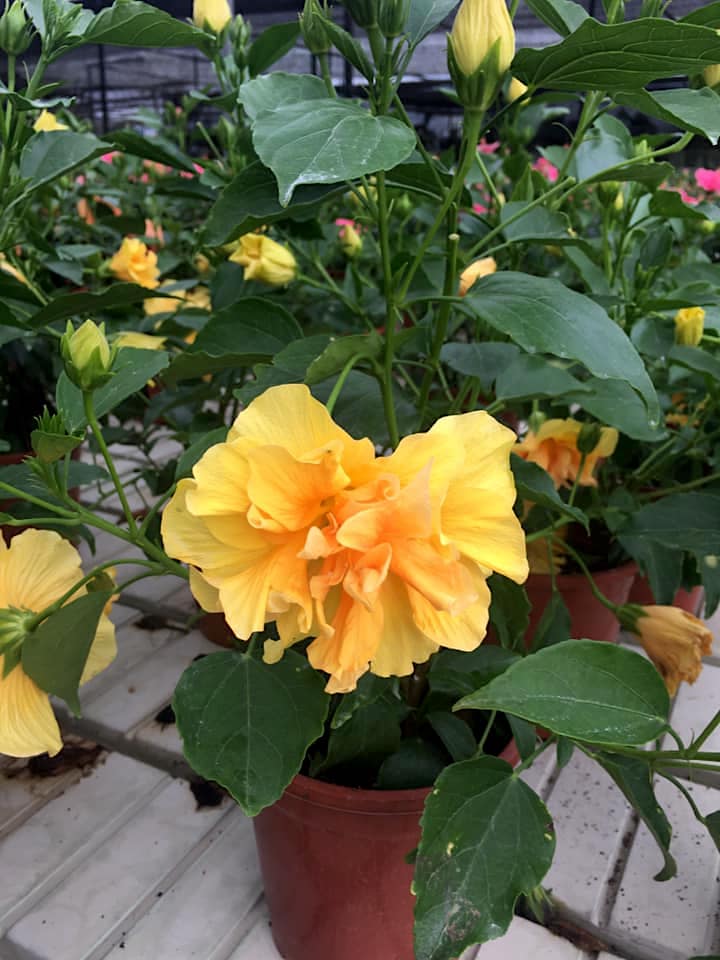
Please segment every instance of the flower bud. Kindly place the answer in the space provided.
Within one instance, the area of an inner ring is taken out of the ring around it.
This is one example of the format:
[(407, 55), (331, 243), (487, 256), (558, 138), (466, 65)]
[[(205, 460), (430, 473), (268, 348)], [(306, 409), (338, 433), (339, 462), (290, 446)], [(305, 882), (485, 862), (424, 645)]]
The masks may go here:
[(378, 14), (378, 24), (381, 31), (386, 38), (391, 39), (399, 36), (403, 33), (409, 14), (409, 0), (380, 0)]
[(217, 34), (222, 32), (232, 18), (232, 12), (229, 5), (228, 0), (193, 0), (193, 21), (196, 26), (202, 29), (206, 29)]
[(363, 28), (366, 28), (377, 24), (378, 14), (378, 0), (343, 0), (343, 4), (350, 14), (357, 25)]
[(674, 317), (675, 329), (675, 342), (682, 345), (697, 346), (700, 342), (703, 336), (705, 313), (704, 309), (700, 307), (690, 307), (678, 310)]
[(357, 255), (362, 249), (363, 241), (354, 221), (349, 219), (339, 218), (335, 222), (338, 227), (338, 236), (343, 250), (346, 256), (351, 259)]
[(39, 460), (45, 463), (52, 463), (62, 458), (82, 443), (83, 435), (73, 435), (68, 433), (61, 418), (58, 414), (50, 415), (46, 407), (41, 417), (36, 418), (38, 427), (31, 432), (31, 442), (32, 448)]
[(29, 47), (32, 37), (32, 26), (28, 23), (20, 0), (16, 0), (8, 6), (7, 1), (4, 12), (0, 18), (0, 49), (12, 56), (18, 56), (24, 53)]
[(461, 273), (458, 292), (459, 296), (465, 296), (478, 279), (493, 274), (497, 270), (496, 260), (492, 257), (484, 257), (473, 262)]
[(66, 331), (61, 340), (61, 352), (65, 365), (65, 371), (72, 383), (84, 392), (92, 391), (104, 385), (111, 377), (111, 368), (114, 355), (105, 336), (104, 324), (96, 325), (92, 320), (88, 320), (75, 331), (72, 324), (69, 320)]
[(711, 654), (713, 638), (712, 633), (703, 622), (689, 613), (676, 607), (659, 605), (649, 606), (624, 605), (618, 612), (618, 618), (623, 626), (639, 636), (641, 645), (663, 678), (670, 695), (675, 695), (680, 682), (694, 683), (700, 674), (702, 667), (702, 658)]
[(720, 85), (720, 64), (715, 64), (704, 69), (702, 73), (703, 79), (706, 85), (713, 88)]
[(29, 635), (31, 622), (36, 615), (30, 611), (11, 608), (0, 609), (0, 655), (5, 660), (3, 664), (5, 675), (9, 672), (8, 667), (12, 668), (19, 660), (20, 646)]
[(305, 0), (305, 5), (302, 12), (299, 16), (300, 27), (305, 45), (310, 53), (317, 54), (327, 53), (331, 47), (331, 43), (324, 25), (327, 15), (327, 10), (320, 6), (319, 0)]
[(601, 439), (602, 435), (602, 429), (599, 423), (593, 422), (584, 422), (581, 427), (577, 437), (576, 446), (581, 455), (587, 456), (593, 453)]
[(463, 0), (448, 38), (448, 66), (460, 99), (465, 106), (485, 110), (495, 98), (514, 56), (515, 48), (515, 33), (505, 0)]
[(285, 247), (265, 235), (254, 233), (250, 233), (241, 237), (229, 259), (244, 267), (244, 276), (246, 280), (255, 280), (273, 286), (284, 286), (293, 280), (297, 271), (297, 265), (293, 254)]

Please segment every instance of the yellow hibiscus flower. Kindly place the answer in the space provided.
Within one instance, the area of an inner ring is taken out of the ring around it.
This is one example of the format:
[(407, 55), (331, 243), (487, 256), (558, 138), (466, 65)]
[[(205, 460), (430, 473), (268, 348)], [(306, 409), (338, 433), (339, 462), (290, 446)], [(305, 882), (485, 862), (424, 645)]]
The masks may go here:
[(265, 660), (278, 660), (285, 648), (302, 638), (314, 637), (307, 654), (314, 667), (330, 675), (327, 692), (349, 692), (368, 669), (380, 676), (407, 675), (442, 646), (471, 651), (480, 644), (486, 632), (490, 594), (485, 580), (493, 570), (522, 583), (528, 572), (523, 531), (512, 509), (516, 494), (508, 459), (515, 435), (483, 411), (440, 419), (428, 433), (407, 436), (390, 456), (377, 457), (370, 439), (356, 440), (339, 427), (304, 385), (285, 385), (269, 389), (239, 414), (225, 442), (211, 447), (196, 464), (192, 479), (182, 479), (162, 518), (162, 534), (167, 553), (191, 565), (191, 588), (204, 609), (224, 613), (230, 627), (242, 640), (275, 620), (280, 640), (266, 642)]
[[(556, 487), (568, 486), (573, 484), (578, 476), (582, 460), (582, 456), (578, 447), (578, 440), (583, 424), (573, 419), (549, 419), (544, 421), (537, 432), (529, 431), (522, 441), (518, 443), (513, 452), (525, 459), (538, 464), (550, 474)], [(583, 486), (598, 486), (593, 474), (600, 460), (612, 455), (618, 442), (618, 433), (616, 429), (608, 427), (601, 427), (599, 440), (592, 452), (586, 455), (583, 467), (577, 483)]]
[(677, 607), (658, 605), (642, 606), (633, 629), (639, 637), (642, 646), (662, 676), (670, 695), (676, 695), (680, 682), (694, 683), (702, 670), (702, 657), (710, 655), (712, 651), (713, 635), (704, 623), (691, 614)]
[(150, 289), (158, 288), (160, 272), (157, 266), (157, 255), (152, 251), (138, 238), (125, 237), (120, 247), (112, 257), (109, 264), (110, 270), (118, 279), (138, 284)]
[[(83, 576), (80, 556), (72, 545), (55, 532), (31, 529), (14, 537), (8, 546), (0, 536), (0, 613), (41, 612), (71, 589)], [(47, 752), (54, 756), (62, 747), (60, 732), (48, 696), (24, 671), (19, 663), (4, 677), (5, 658), (0, 654), (0, 752), (16, 757), (25, 757)], [(114, 626), (103, 613), (81, 679), (82, 685), (110, 664), (116, 655)], [(87, 591), (82, 587), (70, 599), (76, 599)]]

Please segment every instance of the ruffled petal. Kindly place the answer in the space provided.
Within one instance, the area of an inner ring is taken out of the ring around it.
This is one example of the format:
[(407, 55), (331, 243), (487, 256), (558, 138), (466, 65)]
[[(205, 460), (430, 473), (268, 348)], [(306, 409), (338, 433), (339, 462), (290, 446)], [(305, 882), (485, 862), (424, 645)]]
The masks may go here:
[(414, 540), (403, 543), (401, 548), (394, 550), (391, 568), (406, 584), (424, 596), (436, 609), (459, 613), (478, 600), (478, 595), (469, 572), (463, 564), (456, 561), (446, 562), (438, 553), (431, 544), (425, 541)]
[(0, 557), (0, 607), (14, 607), (39, 612), (59, 598), (82, 578), (81, 559), (76, 549), (56, 532), (43, 530), (30, 529), (13, 538), (8, 548)]
[(478, 572), (474, 576), (475, 589), (478, 596), (477, 601), (469, 606), (460, 614), (455, 616), (447, 612), (438, 610), (421, 594), (410, 588), (408, 592), (412, 614), (415, 623), (425, 636), (440, 646), (458, 650), (470, 651), (478, 647), (486, 635), (491, 597), (486, 581)]
[(378, 646), (383, 627), (383, 612), (381, 604), (377, 604), (371, 609), (353, 600), (348, 594), (343, 592), (342, 599), (331, 624), (331, 631), (316, 638), (307, 648), (308, 659), (314, 668), (331, 674), (325, 690), (329, 693), (344, 693), (355, 689), (358, 679), (366, 672)]
[(383, 628), (370, 668), (373, 673), (382, 677), (410, 675), (413, 671), (414, 664), (424, 662), (439, 649), (438, 644), (423, 633), (414, 620), (409, 601), (409, 591), (399, 578), (392, 575), (387, 579), (380, 592), (378, 605), (383, 609)]
[(222, 515), (246, 512), (249, 505), (247, 486), (249, 478), (249, 468), (247, 460), (247, 453), (255, 444), (248, 440), (240, 440), (233, 443), (221, 443), (209, 448), (195, 465), (193, 471), (195, 486), (186, 486), (186, 499), (187, 507), (195, 516)]
[(59, 728), (52, 709), (48, 695), (35, 684), (24, 672), (21, 665), (17, 665), (8, 676), (3, 678), (4, 657), (0, 656), (0, 752), (15, 757), (29, 757), (46, 752), (53, 756), (61, 750), (62, 744)]

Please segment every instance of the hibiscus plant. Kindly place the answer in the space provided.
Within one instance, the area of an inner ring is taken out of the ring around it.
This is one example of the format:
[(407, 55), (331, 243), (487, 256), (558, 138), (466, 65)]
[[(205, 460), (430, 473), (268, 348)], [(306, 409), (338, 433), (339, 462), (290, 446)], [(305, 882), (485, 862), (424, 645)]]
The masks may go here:
[[(696, 678), (712, 637), (699, 618), (671, 606), (678, 587), (704, 586), (708, 615), (720, 602), (720, 268), (714, 261), (717, 186), (707, 175), (688, 185), (671, 163), (695, 136), (713, 138), (720, 127), (718, 4), (674, 21), (650, 0), (637, 20), (625, 21), (623, 3), (608, 3), (603, 24), (571, 0), (527, 0), (558, 40), (544, 49), (518, 50), (506, 0), (462, 0), (448, 38), (448, 67), (462, 119), (457, 149), (438, 154), (415, 127), (403, 99), (403, 82), (415, 51), (458, 5), (452, 0), (344, 0), (357, 29), (349, 34), (320, 0), (307, 0), (299, 24), (281, 25), (250, 45), (247, 25), (221, 3), (197, 2), (192, 25), (136, 0), (121, 0), (96, 15), (64, 0), (15, 0), (0, 20), (9, 71), (0, 93), (0, 320), (4, 344), (44, 344), (61, 371), (24, 463), (0, 468), (6, 527), (31, 527), (0, 547), (0, 750), (20, 757), (61, 748), (50, 695), (79, 711), (78, 686), (113, 659), (114, 641), (107, 614), (114, 597), (141, 576), (172, 575), (185, 579), (202, 610), (224, 616), (236, 646), (193, 663), (180, 680), (173, 703), (187, 759), (198, 773), (224, 786), (250, 816), (276, 802), (297, 774), (378, 790), (429, 787), (415, 878), (417, 960), (446, 960), (506, 930), (519, 896), (534, 896), (551, 864), (555, 844), (550, 814), (520, 774), (547, 750), (588, 755), (608, 771), (659, 843), (665, 879), (675, 872), (669, 823), (653, 792), (656, 776), (676, 784), (717, 844), (717, 813), (703, 819), (677, 772), (716, 767), (720, 755), (704, 749), (720, 712), (687, 743), (669, 724), (670, 694)], [(86, 43), (135, 44), (194, 47), (208, 55), (220, 85), (153, 119), (153, 136), (127, 129), (105, 138), (40, 114), (70, 106), (43, 84), (43, 69), (64, 52)], [(558, 584), (568, 571), (585, 575), (597, 600), (642, 641), (648, 654), (575, 636)], [(596, 572), (631, 560), (647, 574), (657, 606), (620, 603), (602, 594)], [(99, 529), (144, 552), (82, 572), (70, 537), (91, 537)], [(321, 76), (265, 72), (300, 33), (319, 61)], [(530, 569), (550, 577), (552, 598), (531, 638), (525, 583)], [(575, 131), (563, 146), (533, 146), (539, 128), (577, 107)], [(333, 50), (363, 79), (355, 97), (340, 96), (328, 66)], [(213, 98), (220, 118), (192, 141), (186, 128), (192, 109)], [(120, 476), (111, 448), (116, 441), (132, 444), (145, 458), (131, 477)], [(15, 65), (35, 33), (43, 43), (40, 60), (23, 88)], [(624, 109), (663, 123), (654, 135), (634, 138), (620, 117)], [(491, 873), (496, 894), (457, 915), (459, 883), (471, 900)], [(514, 768), (496, 756), (513, 737), (521, 759)], [(179, 454), (157, 460), (155, 442), (179, 440)], [(95, 462), (73, 462), (73, 451), (87, 440)], [(102, 513), (109, 495), (118, 498), (120, 523)], [(689, 82), (658, 92), (652, 82), (680, 76)], [(499, 837), (514, 835), (512, 871)], [(138, 510), (132, 497), (141, 487), (148, 502)], [(124, 580), (123, 562), (142, 569)]]

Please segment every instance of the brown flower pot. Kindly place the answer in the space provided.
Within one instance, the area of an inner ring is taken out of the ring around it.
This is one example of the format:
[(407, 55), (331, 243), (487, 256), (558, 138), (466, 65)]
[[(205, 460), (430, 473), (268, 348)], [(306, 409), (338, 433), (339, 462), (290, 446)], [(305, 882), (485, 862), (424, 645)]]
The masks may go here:
[[(697, 616), (703, 604), (704, 594), (702, 586), (697, 586), (688, 591), (681, 588), (677, 591), (671, 604), (693, 615)], [(629, 597), (631, 603), (643, 605), (653, 605), (657, 603), (650, 586), (649, 580), (645, 576), (638, 575), (632, 587)]]
[[(620, 625), (612, 612), (593, 596), (589, 583), (583, 573), (571, 574), (557, 574), (556, 579), (557, 587), (570, 613), (572, 638), (617, 642), (620, 630)], [(636, 565), (631, 562), (614, 569), (594, 573), (593, 577), (598, 588), (608, 599), (617, 604), (626, 603), (638, 570)], [(527, 635), (527, 644), (531, 642), (543, 612), (552, 595), (552, 580), (550, 575), (531, 573), (525, 585), (532, 608)]]
[[(285, 960), (415, 960), (412, 937), (414, 898), (410, 891), (414, 868), (404, 858), (419, 845), (419, 823), (429, 788), (394, 791), (351, 789), (300, 776), (294, 779), (281, 799), (254, 818), (256, 840), (271, 918), (273, 940)], [(514, 765), (520, 760), (513, 741), (500, 756)]]

